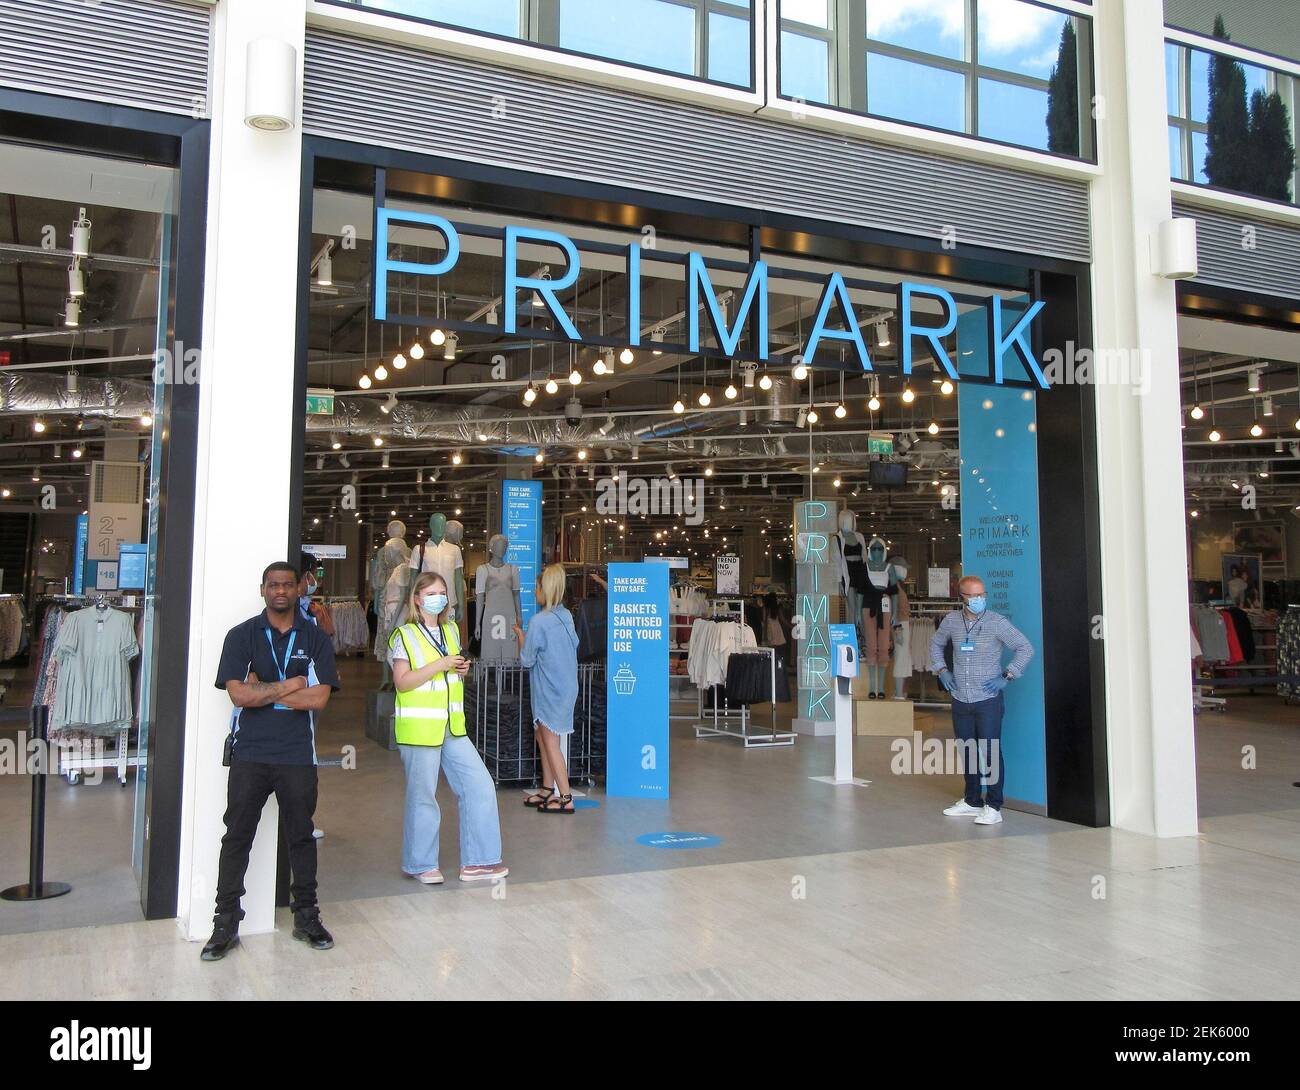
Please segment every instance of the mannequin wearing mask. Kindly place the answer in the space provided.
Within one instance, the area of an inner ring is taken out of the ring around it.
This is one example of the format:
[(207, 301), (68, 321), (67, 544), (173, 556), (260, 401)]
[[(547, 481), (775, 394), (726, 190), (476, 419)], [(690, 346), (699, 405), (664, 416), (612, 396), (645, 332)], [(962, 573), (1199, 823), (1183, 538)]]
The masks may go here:
[(518, 643), (513, 631), (516, 625), (522, 626), (519, 571), (516, 566), (505, 562), (510, 543), (503, 534), (496, 534), (488, 541), (488, 562), (480, 565), (476, 572), (476, 601), (475, 636), (480, 640), (480, 660), (513, 662), (518, 660)]
[(442, 576), (448, 588), (451, 615), (460, 630), (462, 645), (467, 643), (465, 616), (466, 591), (461, 547), (449, 537), (448, 531), (463, 537), (463, 526), (458, 522), (450, 523), (443, 513), (435, 513), (430, 516), (428, 524), (429, 538), (410, 553), (409, 567), (413, 573), (435, 572)]
[(913, 670), (910, 641), (910, 607), (904, 584), (909, 572), (906, 558), (897, 555), (889, 559), (889, 579), (895, 595), (895, 611), (892, 616), (894, 700), (905, 700), (905, 688)]
[(884, 685), (889, 660), (893, 607), (892, 598), (897, 589), (891, 587), (886, 543), (875, 535), (868, 543), (866, 564), (867, 582), (863, 594), (862, 620), (864, 640), (862, 660), (868, 681), (868, 699), (885, 699)]
[(859, 633), (859, 646), (863, 644), (863, 625), (862, 618), (863, 592), (868, 581), (866, 570), (866, 541), (856, 528), (857, 516), (847, 509), (838, 514), (838, 532), (834, 540), (839, 570), (840, 588), (846, 602), (846, 617), (854, 623)]

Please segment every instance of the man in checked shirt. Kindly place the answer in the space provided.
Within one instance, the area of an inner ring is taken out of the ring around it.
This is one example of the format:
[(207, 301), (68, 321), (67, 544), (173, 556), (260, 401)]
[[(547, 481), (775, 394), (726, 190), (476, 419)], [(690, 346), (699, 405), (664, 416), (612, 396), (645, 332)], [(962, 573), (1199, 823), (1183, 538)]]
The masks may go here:
[[(962, 744), (965, 796), (942, 812), (951, 817), (973, 816), (976, 824), (991, 825), (1000, 824), (1005, 770), (1000, 749), (1004, 706), (1003, 691), (1009, 682), (1022, 676), (1035, 651), (1027, 639), (1007, 618), (988, 610), (984, 584), (978, 576), (964, 576), (957, 585), (964, 608), (946, 615), (939, 624), (930, 645), (931, 667), (952, 697), (952, 713), (955, 736)], [(945, 663), (945, 647), (952, 643), (953, 669)], [(1002, 661), (1004, 648), (1013, 652), (1012, 661), (1004, 668)]]

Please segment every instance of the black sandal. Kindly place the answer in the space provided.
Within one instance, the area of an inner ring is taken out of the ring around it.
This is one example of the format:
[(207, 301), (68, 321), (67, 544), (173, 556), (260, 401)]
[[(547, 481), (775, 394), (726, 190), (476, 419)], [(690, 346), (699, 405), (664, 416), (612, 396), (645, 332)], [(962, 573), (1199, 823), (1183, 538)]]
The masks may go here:
[[(551, 814), (562, 814), (571, 815), (577, 812), (573, 804), (573, 796), (569, 794), (559, 794), (552, 797), (538, 807), (539, 812)], [(553, 806), (552, 803), (558, 803), (558, 806)]]
[(541, 808), (551, 797), (555, 795), (555, 791), (553, 787), (547, 787), (533, 793), (524, 799), (524, 804), (526, 807), (537, 808)]

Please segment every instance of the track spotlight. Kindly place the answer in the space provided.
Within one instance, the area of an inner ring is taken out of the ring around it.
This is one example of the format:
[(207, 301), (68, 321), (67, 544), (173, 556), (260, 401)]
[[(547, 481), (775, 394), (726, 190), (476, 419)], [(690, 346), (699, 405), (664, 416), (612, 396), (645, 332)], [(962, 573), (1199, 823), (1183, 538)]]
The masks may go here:
[(386, 414), (390, 414), (397, 405), (399, 400), (394, 392), (390, 391), (387, 397), (380, 407), (381, 411)]
[(85, 295), (85, 281), (84, 272), (75, 261), (68, 269), (68, 295), (73, 298), (79, 298)]
[(340, 440), (337, 434), (331, 434), (330, 439), (332, 450), (339, 450), (342, 445)]
[(800, 407), (797, 412), (796, 425), (799, 428), (805, 428), (808, 418), (808, 411), (806, 407)]
[(443, 359), (447, 361), (455, 360), (456, 356), (458, 343), (458, 336), (453, 332), (447, 334), (445, 342), (443, 346)]
[(92, 224), (86, 215), (86, 208), (79, 208), (79, 217), (73, 224), (71, 237), (72, 241), (71, 249), (74, 256), (79, 258), (88, 256), (90, 252), (90, 236)]
[(1261, 388), (1261, 369), (1252, 369), (1248, 371), (1248, 379), (1247, 390), (1251, 393), (1258, 393)]
[(888, 324), (888, 320), (882, 320), (875, 325), (875, 333), (877, 346), (881, 348), (887, 348), (891, 344)]
[(64, 326), (70, 328), (75, 328), (79, 326), (80, 322), (80, 304), (75, 298), (69, 298), (65, 304)]
[[(664, 340), (664, 333), (662, 329), (656, 329), (651, 332), (650, 340), (654, 344), (661, 344)], [(657, 356), (662, 354), (662, 349), (658, 348), (652, 348), (652, 354)]]

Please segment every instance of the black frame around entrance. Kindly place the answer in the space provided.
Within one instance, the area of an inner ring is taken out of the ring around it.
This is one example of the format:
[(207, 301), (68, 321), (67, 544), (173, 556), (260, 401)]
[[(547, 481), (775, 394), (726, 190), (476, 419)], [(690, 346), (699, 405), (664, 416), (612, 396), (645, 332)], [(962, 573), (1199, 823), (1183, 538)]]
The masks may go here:
[[(190, 622), (190, 599), (201, 384), (168, 383), (164, 408), (154, 427), (163, 429), (156, 593), (166, 608), (156, 610), (154, 630), (156, 655), (151, 697), (155, 725), (149, 741), (146, 793), (147, 827), (142, 865), (141, 904), (145, 919), (173, 918), (177, 914)], [(210, 123), (203, 119), (0, 88), (0, 140), (164, 164), (179, 169), (175, 286), (168, 304), (167, 343), (201, 348)]]
[[(1045, 320), (1036, 332), (1036, 350), (1090, 347), (1092, 316), (1088, 266), (1079, 263), (977, 247), (946, 250), (939, 239), (923, 238), (620, 187), (608, 186), (309, 135), (303, 141), (294, 402), (293, 466), (302, 465), (307, 433), (301, 410), (306, 398), (313, 190), (322, 183), (373, 193), (372, 170), (404, 171), (450, 179), (452, 192), (437, 195), (443, 202), (475, 204), (578, 223), (613, 226), (653, 222), (661, 233), (748, 247), (764, 235), (772, 248), (829, 261), (837, 259), (944, 280), (955, 279), (1032, 290), (1048, 303)], [(1040, 490), (1052, 499), (1041, 506), (1042, 565), (1045, 695), (1048, 817), (1089, 826), (1110, 825), (1103, 639), (1093, 637), (1101, 608), (1101, 539), (1096, 467), (1098, 455), (1093, 391), (1090, 386), (1064, 385), (1039, 398), (1038, 468)], [(303, 478), (293, 472), (287, 555), (298, 556), (302, 539)]]

